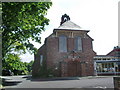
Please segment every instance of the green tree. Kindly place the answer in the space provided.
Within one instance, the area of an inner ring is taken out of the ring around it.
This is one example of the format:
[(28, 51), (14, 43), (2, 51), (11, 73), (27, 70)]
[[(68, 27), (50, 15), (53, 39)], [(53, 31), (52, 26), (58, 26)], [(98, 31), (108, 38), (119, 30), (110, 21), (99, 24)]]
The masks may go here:
[(28, 70), (28, 72), (31, 72), (32, 70), (32, 66), (34, 62), (33, 60), (29, 62), (27, 66)]
[[(22, 62), (19, 56), (19, 54), (9, 53), (5, 58), (4, 62), (3, 63), (3, 69), (11, 70), (13, 73), (15, 69), (16, 70), (19, 70), (17, 71), (16, 75), (19, 73), (20, 74), (23, 74), (21, 73), (26, 74), (27, 74), (31, 73), (32, 69), (32, 65), (34, 61), (30, 61), (29, 63), (27, 62)], [(21, 72), (20, 73), (18, 71), (23, 71)], [(14, 73), (14, 74), (15, 74), (16, 73)]]
[(14, 70), (27, 70), (27, 68), (21, 60), (18, 54), (11, 53), (9, 54), (5, 57), (5, 59), (3, 63), (3, 69), (9, 69), (13, 71)]
[[(31, 53), (35, 53), (37, 50), (34, 46), (30, 41), (31, 40), (35, 41), (36, 42), (40, 43), (41, 37), (40, 38), (41, 31), (43, 31), (45, 30), (45, 26), (49, 24), (49, 20), (47, 17), (46, 19), (47, 11), (50, 7), (53, 4), (50, 2), (3, 2), (2, 5), (2, 21), (3, 21), (1, 26), (2, 34), (2, 55), (3, 69), (9, 69), (13, 71), (14, 70), (22, 70), (27, 71), (28, 69), (28, 64), (26, 63), (21, 62), (19, 55), (19, 54), (23, 53), (27, 53), (25, 52), (28, 51)], [(17, 54), (14, 53), (17, 52)]]
[(31, 40), (32, 40), (36, 42), (40, 43), (41, 37), (40, 38), (41, 31), (45, 30), (45, 26), (49, 24), (49, 19), (46, 18), (47, 11), (50, 7), (53, 4), (50, 2), (3, 2), (2, 5), (2, 12), (3, 10), (2, 17), (3, 22), (2, 25), (2, 55), (4, 60), (7, 55), (12, 52), (12, 53), (16, 51), (20, 53), (26, 53), (24, 52), (29, 51), (31, 53), (35, 53), (37, 49), (34, 46), (30, 41)]

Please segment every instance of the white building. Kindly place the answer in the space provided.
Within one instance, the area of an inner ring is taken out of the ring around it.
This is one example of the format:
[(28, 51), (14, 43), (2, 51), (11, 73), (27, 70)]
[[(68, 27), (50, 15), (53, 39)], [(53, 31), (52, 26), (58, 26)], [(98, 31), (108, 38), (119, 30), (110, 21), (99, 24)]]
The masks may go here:
[(114, 48), (111, 52), (106, 55), (98, 55), (94, 57), (94, 65), (95, 75), (120, 75), (120, 46), (119, 48), (118, 46)]

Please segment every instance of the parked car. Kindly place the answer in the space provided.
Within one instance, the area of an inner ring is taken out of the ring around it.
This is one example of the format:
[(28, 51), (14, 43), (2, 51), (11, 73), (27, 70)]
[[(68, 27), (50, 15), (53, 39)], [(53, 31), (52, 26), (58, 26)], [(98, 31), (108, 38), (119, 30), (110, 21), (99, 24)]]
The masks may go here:
[(4, 69), (2, 71), (2, 76), (12, 76), (14, 74), (10, 71), (12, 70)]
[(21, 73), (25, 72), (22, 70), (18, 70), (14, 69), (14, 71), (13, 69), (14, 75), (24, 75)]

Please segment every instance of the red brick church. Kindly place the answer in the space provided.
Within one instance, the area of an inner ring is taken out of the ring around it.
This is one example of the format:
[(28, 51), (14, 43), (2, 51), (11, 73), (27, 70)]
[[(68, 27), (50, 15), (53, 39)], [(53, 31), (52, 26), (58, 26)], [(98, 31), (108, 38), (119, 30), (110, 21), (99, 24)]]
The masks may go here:
[(61, 77), (66, 77), (83, 76), (87, 76), (94, 75), (94, 64), (93, 57), (97, 54), (93, 51), (93, 47), (92, 43), (93, 39), (88, 35), (89, 30), (85, 30), (71, 21), (69, 16), (65, 14), (61, 16), (61, 22), (59, 27), (54, 29), (52, 34), (46, 38), (44, 43), (39, 49), (37, 53), (36, 55), (35, 53), (33, 68), (32, 73), (33, 77), (35, 76), (39, 76), (39, 77), (45, 74), (50, 74), (54, 76)]

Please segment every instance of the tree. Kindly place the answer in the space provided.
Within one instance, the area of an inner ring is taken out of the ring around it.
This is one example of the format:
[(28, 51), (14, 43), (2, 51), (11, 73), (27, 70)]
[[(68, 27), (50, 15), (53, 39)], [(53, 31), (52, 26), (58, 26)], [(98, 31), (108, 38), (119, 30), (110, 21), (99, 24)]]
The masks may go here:
[(9, 53), (11, 54), (8, 54), (5, 58), (4, 62), (3, 63), (3, 69), (11, 70), (15, 75), (25, 73), (23, 74), (27, 74), (31, 73), (32, 69), (32, 65), (34, 61), (33, 60), (28, 63), (29, 62), (22, 62), (19, 56), (19, 54)]
[(32, 70), (32, 66), (34, 62), (33, 60), (29, 62), (27, 66), (28, 70), (28, 72), (31, 72)]
[(5, 57), (5, 59), (3, 63), (3, 69), (11, 70), (13, 72), (15, 70), (19, 70), (23, 71), (27, 70), (27, 68), (23, 62), (21, 60), (18, 54), (11, 53), (9, 54)]
[(52, 4), (51, 2), (3, 2), (2, 5), (2, 12), (3, 10), (2, 17), (3, 22), (2, 25), (2, 51), (3, 61), (7, 55), (12, 52), (12, 53), (16, 51), (20, 53), (26, 53), (26, 51), (29, 51), (31, 53), (35, 53), (37, 49), (34, 46), (30, 41), (30, 39), (36, 42), (40, 43), (41, 37), (40, 38), (41, 31), (45, 30), (45, 26), (49, 24), (49, 19), (48, 19), (44, 16), (47, 14), (47, 10), (49, 9)]

